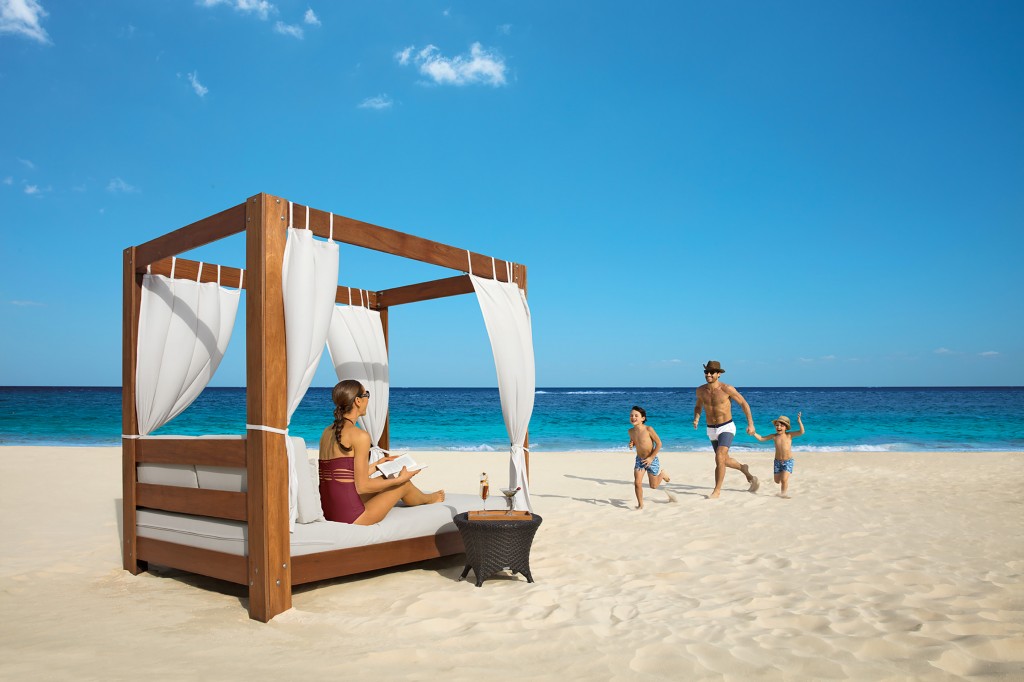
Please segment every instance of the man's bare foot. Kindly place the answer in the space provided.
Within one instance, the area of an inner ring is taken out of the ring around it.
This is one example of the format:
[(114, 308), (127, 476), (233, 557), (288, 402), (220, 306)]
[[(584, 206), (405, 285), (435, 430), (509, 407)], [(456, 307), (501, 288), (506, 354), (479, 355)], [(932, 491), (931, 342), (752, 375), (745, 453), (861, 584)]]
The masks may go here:
[(666, 483), (671, 483), (671, 479), (666, 472), (662, 472), (662, 481)]
[(634, 509), (634, 510), (639, 511), (643, 511), (644, 508), (643, 505), (637, 505)]
[(752, 477), (749, 472), (749, 465), (745, 464), (741, 464), (740, 470), (746, 478), (749, 484), (751, 481)]
[(443, 489), (427, 495), (427, 504), (437, 503), (445, 501), (445, 492)]
[(779, 497), (785, 499), (791, 499), (791, 498), (788, 492), (781, 492), (780, 494), (779, 492)]
[(750, 483), (749, 492), (756, 493), (760, 485), (760, 480), (755, 476), (751, 478)]
[(676, 495), (670, 491), (666, 489), (663, 491), (665, 492), (669, 502), (673, 503), (678, 502), (678, 499)]

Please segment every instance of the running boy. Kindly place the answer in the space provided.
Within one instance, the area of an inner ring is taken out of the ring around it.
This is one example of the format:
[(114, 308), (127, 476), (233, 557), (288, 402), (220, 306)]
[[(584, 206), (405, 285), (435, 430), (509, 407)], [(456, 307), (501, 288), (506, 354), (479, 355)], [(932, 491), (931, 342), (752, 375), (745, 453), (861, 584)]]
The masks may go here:
[[(646, 425), (646, 412), (642, 407), (634, 406), (630, 413), (630, 422), (634, 425), (629, 430), (630, 439), (629, 448), (636, 448), (636, 457), (634, 467), (634, 483), (637, 502), (637, 509), (643, 509), (643, 493), (642, 489), (643, 475), (647, 473), (651, 489), (657, 489), (662, 482), (670, 482), (669, 476), (662, 470), (658, 454), (662, 446), (661, 441), (654, 429)], [(674, 496), (669, 493), (669, 501), (675, 501)]]
[(755, 432), (752, 436), (761, 442), (773, 440), (775, 445), (774, 480), (776, 484), (781, 484), (781, 497), (789, 498), (788, 489), (789, 477), (793, 473), (794, 461), (791, 448), (792, 439), (801, 436), (805, 433), (801, 418), (802, 412), (798, 412), (797, 421), (800, 427), (798, 431), (792, 432), (788, 431), (790, 424), (789, 417), (782, 415), (772, 422), (776, 429), (776, 434), (762, 437)]

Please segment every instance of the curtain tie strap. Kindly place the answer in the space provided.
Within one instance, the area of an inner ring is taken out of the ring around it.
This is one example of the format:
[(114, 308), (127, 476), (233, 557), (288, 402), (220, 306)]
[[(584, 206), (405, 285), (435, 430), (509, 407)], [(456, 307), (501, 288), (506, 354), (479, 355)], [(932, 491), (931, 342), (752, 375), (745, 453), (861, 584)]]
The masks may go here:
[(136, 435), (122, 434), (122, 439), (139, 439), (143, 437), (142, 435)]
[(517, 450), (521, 450), (525, 452), (530, 452), (530, 449), (523, 445), (515, 444), (510, 444), (510, 449), (513, 453)]
[(257, 430), (269, 432), (284, 435), (288, 435), (287, 429), (281, 429), (264, 425), (260, 425), (246, 424), (246, 430)]

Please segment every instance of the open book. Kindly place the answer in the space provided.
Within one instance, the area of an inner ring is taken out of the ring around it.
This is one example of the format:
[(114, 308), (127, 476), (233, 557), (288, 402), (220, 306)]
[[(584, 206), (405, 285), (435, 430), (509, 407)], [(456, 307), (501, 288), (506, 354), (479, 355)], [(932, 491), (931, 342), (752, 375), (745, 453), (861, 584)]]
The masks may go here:
[(385, 478), (395, 478), (400, 474), (403, 467), (407, 468), (410, 472), (426, 468), (428, 466), (419, 464), (408, 454), (402, 454), (397, 458), (388, 462), (380, 461), (376, 463), (377, 469), (370, 476), (370, 478), (377, 478), (383, 475)]

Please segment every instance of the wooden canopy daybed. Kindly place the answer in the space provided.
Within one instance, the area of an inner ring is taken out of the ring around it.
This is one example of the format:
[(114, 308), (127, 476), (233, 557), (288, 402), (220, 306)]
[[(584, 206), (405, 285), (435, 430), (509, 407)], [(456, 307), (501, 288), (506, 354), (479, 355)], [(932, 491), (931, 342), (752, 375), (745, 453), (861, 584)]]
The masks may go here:
[[(137, 346), (143, 276), (148, 273), (221, 284), (246, 290), (246, 422), (285, 430), (287, 426), (285, 328), (282, 289), (282, 269), (289, 215), (289, 201), (261, 192), (238, 205), (147, 242), (124, 249), (123, 276), (123, 566), (134, 575), (147, 570), (149, 562), (248, 586), (250, 618), (265, 622), (291, 607), (292, 586), (299, 584), (464, 552), (459, 533), (450, 532), (359, 547), (291, 556), (288, 499), (288, 469), (284, 435), (266, 430), (248, 430), (242, 437), (138, 438), (136, 403)], [(467, 251), (309, 207), (308, 227), (319, 237), (448, 268), (506, 282), (508, 272), (525, 293), (526, 266), (471, 253), (467, 264)], [(233, 521), (244, 528), (245, 556), (139, 536), (137, 519), (153, 510)], [(474, 292), (469, 276), (462, 275), (379, 291), (365, 291), (338, 285), (336, 302), (367, 301), (370, 308), (379, 311), (386, 339), (389, 307)], [(234, 468), (244, 471), (247, 480), (246, 493), (139, 482), (139, 468), (155, 464)], [(245, 269), (205, 266), (176, 256), (240, 232), (246, 232)], [(292, 204), (296, 215), (306, 215), (307, 206)], [(379, 446), (388, 448), (387, 424)]]

